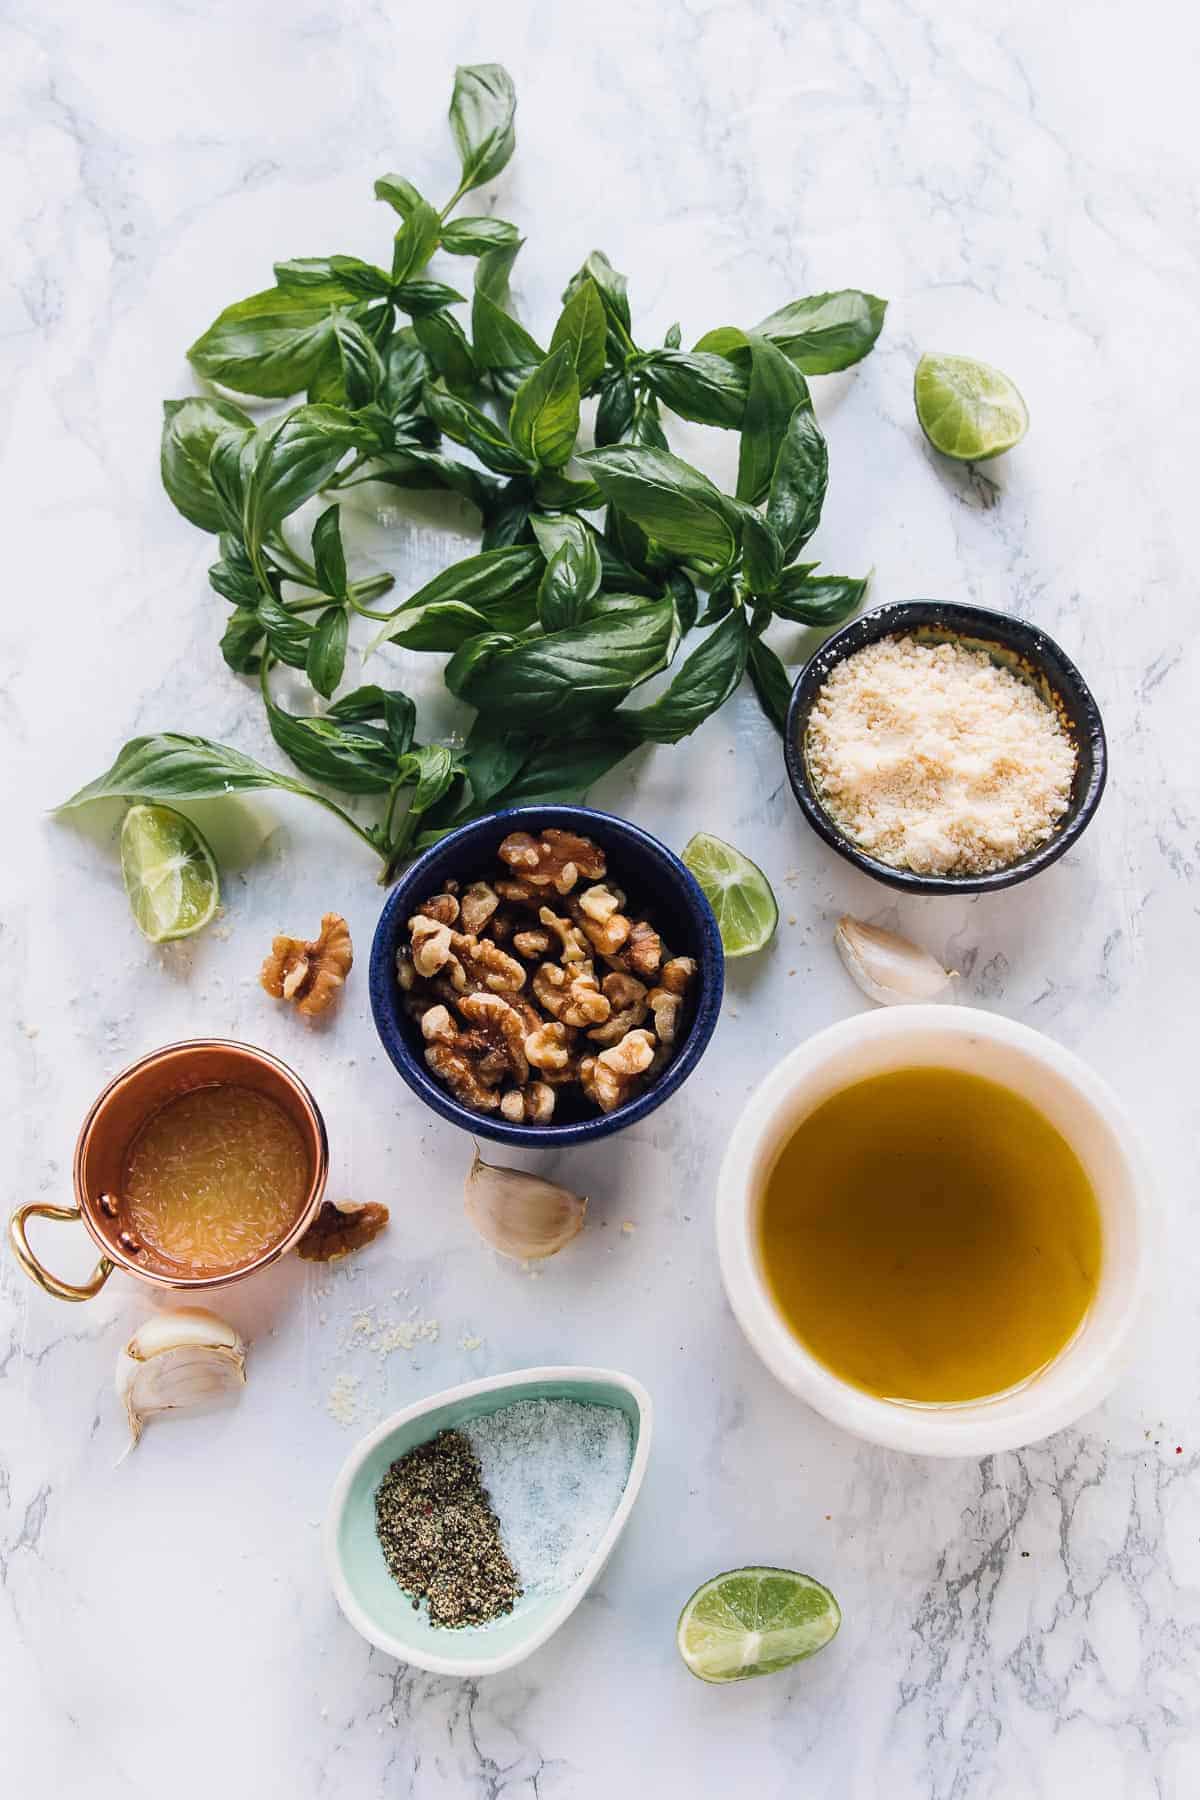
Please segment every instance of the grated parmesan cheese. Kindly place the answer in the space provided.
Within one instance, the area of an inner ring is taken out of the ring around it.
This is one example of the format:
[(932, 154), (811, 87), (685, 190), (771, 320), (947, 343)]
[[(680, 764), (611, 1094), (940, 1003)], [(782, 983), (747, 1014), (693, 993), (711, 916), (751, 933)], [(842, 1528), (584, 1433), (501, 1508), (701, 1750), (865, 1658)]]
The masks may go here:
[(807, 763), (823, 804), (841, 831), (857, 846), (883, 863), (930, 875), (986, 873), (1010, 865), (1048, 838), (1068, 806), (1076, 759), (1075, 749), (1057, 716), (1028, 682), (993, 662), (987, 653), (952, 642), (932, 644), (896, 635), (867, 646), (834, 667), (810, 713), (805, 744)]

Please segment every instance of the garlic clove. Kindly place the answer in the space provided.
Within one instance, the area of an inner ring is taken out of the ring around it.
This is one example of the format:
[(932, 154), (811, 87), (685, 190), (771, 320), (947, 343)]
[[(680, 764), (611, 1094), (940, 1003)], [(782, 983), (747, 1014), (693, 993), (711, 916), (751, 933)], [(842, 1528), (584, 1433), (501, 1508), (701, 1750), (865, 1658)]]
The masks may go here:
[(473, 1162), (465, 1181), (465, 1208), (468, 1218), (479, 1234), (501, 1254), (519, 1260), (536, 1260), (552, 1256), (582, 1230), (588, 1201), (563, 1187), (523, 1171), (484, 1163), (476, 1146)]
[(898, 934), (843, 915), (835, 926), (834, 943), (845, 968), (862, 992), (881, 1005), (931, 1002), (939, 999), (957, 976), (956, 971), (947, 971), (932, 955)]
[(155, 1413), (201, 1405), (245, 1384), (245, 1345), (236, 1330), (214, 1314), (202, 1308), (183, 1308), (154, 1314), (141, 1325), (118, 1356), (115, 1382), (117, 1394), (125, 1406), (131, 1433), (130, 1449), (138, 1442), (145, 1419)]

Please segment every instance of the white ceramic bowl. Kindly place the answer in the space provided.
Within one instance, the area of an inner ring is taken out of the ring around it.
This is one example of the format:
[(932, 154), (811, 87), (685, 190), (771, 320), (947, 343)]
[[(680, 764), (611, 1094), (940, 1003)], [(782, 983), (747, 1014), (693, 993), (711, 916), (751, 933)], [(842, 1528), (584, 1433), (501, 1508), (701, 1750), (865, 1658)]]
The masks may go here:
[[(915, 1454), (979, 1456), (1027, 1444), (1071, 1423), (1101, 1400), (1116, 1378), (1146, 1292), (1156, 1225), (1145, 1161), (1136, 1134), (1112, 1091), (1079, 1058), (1027, 1026), (979, 1010), (950, 1006), (903, 1006), (865, 1014), (825, 1029), (788, 1055), (755, 1091), (733, 1131), (718, 1181), (717, 1228), (723, 1279), (732, 1308), (751, 1345), (778, 1378), (826, 1418), (868, 1441)], [(789, 1330), (770, 1296), (757, 1249), (757, 1213), (764, 1182), (777, 1154), (800, 1120), (836, 1092), (878, 1074), (923, 1064), (963, 1070), (1001, 1083), (1036, 1106), (1073, 1147), (1094, 1187), (1102, 1217), (1103, 1253), (1098, 1292), (1076, 1335), (1049, 1365), (1021, 1386), (982, 1401), (935, 1406), (879, 1399), (842, 1380), (804, 1348)]]
[[(651, 1398), (641, 1383), (615, 1370), (553, 1366), (532, 1368), (476, 1380), (441, 1392), (392, 1415), (355, 1445), (337, 1477), (326, 1516), (323, 1539), (327, 1568), (339, 1606), (347, 1620), (371, 1643), (401, 1661), (438, 1674), (475, 1678), (513, 1667), (544, 1643), (574, 1610), (604, 1566), (625, 1525), (641, 1487), (650, 1449), (652, 1418)], [(617, 1408), (630, 1420), (634, 1452), (623, 1492), (607, 1527), (577, 1580), (562, 1593), (520, 1598), (512, 1613), (482, 1626), (451, 1629), (433, 1627), (389, 1574), (375, 1531), (374, 1493), (393, 1460), (445, 1429), (456, 1427), (518, 1401), (543, 1398), (575, 1400)]]

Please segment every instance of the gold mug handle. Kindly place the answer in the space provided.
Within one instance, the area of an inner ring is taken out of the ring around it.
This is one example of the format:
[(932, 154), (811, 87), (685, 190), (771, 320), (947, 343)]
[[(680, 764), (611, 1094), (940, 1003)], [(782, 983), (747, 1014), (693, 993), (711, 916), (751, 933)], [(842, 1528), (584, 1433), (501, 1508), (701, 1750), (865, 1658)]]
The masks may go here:
[(11, 1215), (9, 1223), (10, 1240), (15, 1254), (26, 1274), (51, 1296), (68, 1301), (84, 1301), (96, 1296), (116, 1266), (107, 1256), (101, 1256), (91, 1276), (85, 1283), (74, 1285), (56, 1276), (41, 1264), (30, 1247), (26, 1232), (26, 1220), (38, 1216), (66, 1222), (79, 1220), (83, 1217), (79, 1206), (64, 1207), (34, 1201), (19, 1208)]

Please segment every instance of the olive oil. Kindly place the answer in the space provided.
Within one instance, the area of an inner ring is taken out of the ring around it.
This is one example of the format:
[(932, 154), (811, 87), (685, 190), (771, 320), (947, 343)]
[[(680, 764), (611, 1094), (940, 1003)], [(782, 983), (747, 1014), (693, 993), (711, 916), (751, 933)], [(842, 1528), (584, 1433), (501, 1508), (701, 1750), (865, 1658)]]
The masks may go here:
[(301, 1132), (283, 1108), (259, 1092), (233, 1083), (204, 1086), (168, 1101), (145, 1122), (127, 1153), (120, 1201), (123, 1221), (150, 1259), (173, 1272), (188, 1275), (233, 1270), (257, 1259), (283, 1239), (296, 1221), (309, 1189), (311, 1172)]
[(878, 1396), (924, 1403), (962, 1402), (998, 1393), (1026, 1379), (1050, 1361), (1074, 1335), (1095, 1294), (1102, 1261), (1101, 1225), (1095, 1195), (1079, 1160), (1059, 1132), (1029, 1102), (990, 1080), (944, 1068), (919, 1067), (869, 1078), (831, 1097), (798, 1125), (767, 1176), (759, 1218), (759, 1250), (766, 1281), (790, 1330), (835, 1375)]

